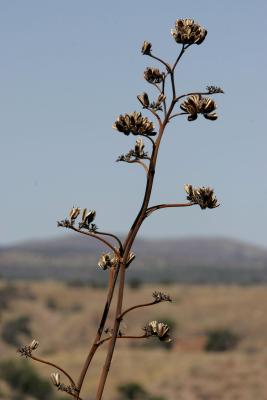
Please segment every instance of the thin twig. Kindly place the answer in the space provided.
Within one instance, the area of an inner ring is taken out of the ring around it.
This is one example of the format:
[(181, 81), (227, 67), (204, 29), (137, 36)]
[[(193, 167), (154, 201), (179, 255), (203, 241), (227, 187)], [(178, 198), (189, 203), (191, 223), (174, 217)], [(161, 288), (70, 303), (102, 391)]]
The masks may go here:
[(147, 174), (148, 172), (148, 168), (146, 164), (139, 160), (135, 159), (136, 160), (130, 160), (125, 162), (130, 163), (136, 163), (140, 164), (145, 170)]
[(71, 377), (64, 369), (53, 363), (36, 357), (31, 355), (32, 356), (29, 356), (31, 359), (41, 363), (46, 364), (52, 366), (62, 372), (69, 380), (72, 386), (76, 388), (76, 385), (74, 381)]
[[(126, 336), (117, 336), (117, 339), (141, 339), (149, 337), (147, 335), (135, 336), (128, 335)], [(104, 339), (102, 339), (98, 344), (99, 346), (108, 341), (112, 339), (112, 336), (109, 337)]]
[(92, 237), (102, 242), (108, 246), (116, 255), (120, 256), (117, 249), (114, 248), (109, 242), (102, 238), (98, 236), (97, 235), (96, 233), (86, 232), (76, 228), (74, 226), (70, 226), (69, 229), (71, 229), (78, 233), (84, 234), (84, 235)]
[(147, 209), (147, 213), (146, 211), (147, 216), (149, 215), (153, 212), (160, 209), (165, 208), (174, 208), (185, 207), (189, 207), (194, 205), (197, 203), (175, 203), (173, 204), (162, 204), (154, 206), (151, 207)]
[(98, 235), (103, 235), (111, 237), (115, 239), (118, 242), (120, 249), (121, 252), (123, 248), (121, 240), (115, 235), (114, 234), (98, 231), (97, 232)]
[(155, 59), (161, 63), (165, 66), (168, 72), (172, 71), (171, 70), (171, 69), (170, 65), (160, 58), (156, 56), (151, 53), (149, 54), (148, 54), (151, 58)]
[(152, 302), (146, 303), (133, 306), (127, 309), (121, 313), (118, 317), (118, 319), (122, 320), (125, 315), (131, 311), (138, 308), (145, 307), (157, 304), (160, 302), (154, 301)]

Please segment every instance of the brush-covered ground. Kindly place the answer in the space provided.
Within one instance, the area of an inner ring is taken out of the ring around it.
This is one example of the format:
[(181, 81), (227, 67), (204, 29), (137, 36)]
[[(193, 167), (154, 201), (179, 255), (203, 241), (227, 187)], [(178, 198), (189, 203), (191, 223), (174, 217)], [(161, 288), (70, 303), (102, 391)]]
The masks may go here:
[[(142, 335), (142, 328), (146, 323), (155, 319), (168, 322), (173, 328), (171, 333), (174, 339), (171, 346), (167, 347), (154, 338), (141, 340), (118, 340), (114, 359), (104, 395), (104, 400), (119, 400), (118, 386), (134, 382), (140, 384), (149, 394), (165, 400), (267, 400), (267, 286), (192, 286), (170, 285), (165, 287), (145, 285), (135, 289), (126, 288), (125, 299), (125, 307), (151, 301), (153, 290), (160, 290), (169, 294), (173, 299), (173, 303), (162, 303), (149, 307), (135, 310), (127, 315), (122, 326), (122, 332), (131, 335)], [(0, 398), (8, 400), (36, 398), (21, 394), (5, 377), (6, 360), (21, 360), (16, 351), (17, 343), (29, 344), (33, 338), (40, 342), (39, 348), (35, 351), (36, 355), (62, 366), (76, 379), (79, 373), (97, 328), (105, 297), (106, 290), (102, 289), (48, 282), (22, 282), (10, 283), (2, 281), (0, 285), (0, 354), (1, 358), (0, 383)], [(81, 396), (85, 400), (94, 399), (94, 395), (107, 348), (105, 343), (99, 350), (95, 357), (85, 383)], [(232, 350), (218, 352), (206, 351), (208, 333), (214, 330), (226, 330), (239, 339)], [(27, 359), (40, 376), (49, 380), (50, 373), (57, 370)], [(64, 393), (60, 393), (61, 399), (67, 397)], [(107, 326), (112, 326), (110, 320)]]

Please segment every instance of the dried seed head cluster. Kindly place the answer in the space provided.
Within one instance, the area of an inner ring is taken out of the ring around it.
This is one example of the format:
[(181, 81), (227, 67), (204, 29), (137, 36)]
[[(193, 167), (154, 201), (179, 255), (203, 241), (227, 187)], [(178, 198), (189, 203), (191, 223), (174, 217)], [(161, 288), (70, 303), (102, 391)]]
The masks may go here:
[(142, 135), (153, 136), (157, 133), (155, 132), (154, 131), (154, 126), (152, 122), (146, 117), (143, 117), (141, 113), (139, 112), (132, 112), (132, 113), (119, 116), (113, 125), (113, 128), (118, 130), (118, 131), (123, 133), (128, 136), (131, 132), (133, 135), (137, 135), (141, 134)]
[(184, 45), (189, 44), (187, 45), (195, 44), (199, 45), (203, 42), (207, 34), (207, 30), (200, 26), (199, 24), (195, 23), (193, 19), (177, 19), (175, 23), (175, 28), (171, 30), (171, 33), (177, 43), (180, 43)]
[(27, 359), (27, 357), (31, 357), (33, 351), (37, 349), (39, 345), (39, 342), (34, 339), (30, 344), (31, 345), (25, 345), (18, 348), (17, 352), (20, 353), (21, 356), (25, 356)]
[(78, 390), (75, 386), (69, 385), (65, 385), (65, 384), (60, 382), (60, 374), (58, 373), (52, 373), (50, 376), (52, 382), (54, 386), (56, 386), (59, 391), (62, 391), (67, 393), (73, 396), (77, 395)]
[(197, 95), (192, 95), (187, 98), (180, 106), (180, 108), (188, 114), (189, 114), (188, 119), (188, 121), (191, 121), (196, 120), (199, 113), (204, 115), (203, 116), (207, 119), (211, 120), (215, 120), (218, 118), (217, 114), (213, 112), (216, 108), (216, 104), (215, 104), (214, 100), (207, 97), (203, 97), (199, 94), (195, 94)]
[(209, 94), (213, 94), (222, 93), (222, 94), (224, 93), (223, 89), (217, 86), (209, 85), (211, 86), (207, 86), (206, 88)]
[(151, 53), (152, 48), (152, 44), (150, 42), (146, 41), (143, 42), (145, 43), (143, 43), (141, 51), (143, 55), (150, 55)]
[(147, 159), (148, 157), (148, 153), (143, 151), (145, 146), (143, 141), (140, 137), (139, 139), (137, 139), (135, 144), (135, 148), (130, 150), (127, 154), (123, 154), (118, 157), (116, 161), (132, 162), (130, 161), (133, 159)]
[(144, 92), (142, 95), (138, 95), (137, 97), (139, 101), (142, 105), (144, 109), (150, 108), (156, 111), (160, 110), (162, 111), (161, 103), (166, 99), (166, 96), (162, 93), (158, 96), (157, 100), (150, 103), (149, 99), (148, 94)]
[(172, 340), (169, 335), (169, 329), (170, 329), (168, 325), (163, 323), (164, 322), (152, 321), (149, 324), (144, 327), (144, 330), (146, 334), (146, 336), (156, 336), (158, 337), (160, 341), (169, 342)]
[(154, 293), (152, 294), (155, 301), (156, 302), (158, 303), (159, 302), (165, 301), (172, 302), (172, 300), (170, 296), (162, 292), (154, 291), (156, 292), (152, 292)]
[(155, 68), (148, 67), (144, 72), (144, 77), (146, 81), (152, 84), (159, 83), (163, 81), (164, 77), (164, 75), (159, 69)]
[(100, 268), (103, 270), (105, 270), (109, 268), (115, 267), (117, 266), (119, 261), (115, 254), (113, 253), (103, 253), (100, 258), (98, 264), (99, 268)]
[(193, 203), (198, 204), (201, 208), (202, 209), (211, 208), (209, 209), (215, 208), (219, 206), (217, 199), (214, 193), (213, 189), (212, 189), (208, 187), (194, 187), (190, 184), (186, 184), (184, 187), (187, 194), (188, 194), (187, 199)]
[[(81, 221), (79, 224), (80, 229), (84, 228), (90, 230), (91, 232), (95, 232), (97, 230), (97, 226), (91, 222), (95, 221), (94, 220), (96, 216), (96, 211), (92, 210), (88, 211), (86, 207), (85, 209), (83, 209)], [(77, 218), (80, 214), (81, 213), (81, 209), (77, 207), (72, 207), (72, 208), (69, 213), (69, 219), (62, 220), (57, 222), (58, 226), (61, 227), (70, 228), (74, 226)]]

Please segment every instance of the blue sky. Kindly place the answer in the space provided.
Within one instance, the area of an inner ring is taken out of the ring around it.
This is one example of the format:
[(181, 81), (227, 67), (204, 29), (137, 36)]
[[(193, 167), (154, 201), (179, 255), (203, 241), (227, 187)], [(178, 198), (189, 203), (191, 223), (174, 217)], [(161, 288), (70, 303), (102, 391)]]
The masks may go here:
[(193, 18), (208, 29), (208, 36), (202, 45), (191, 47), (179, 66), (176, 79), (178, 93), (201, 90), (211, 83), (225, 88), (225, 95), (216, 96), (219, 118), (215, 123), (200, 118), (190, 123), (183, 118), (174, 120), (168, 127), (160, 152), (151, 204), (182, 201), (186, 198), (183, 189), (184, 182), (213, 187), (222, 206), (214, 210), (202, 210), (198, 207), (180, 210), (162, 210), (145, 221), (140, 234), (156, 237), (176, 237), (196, 235), (232, 237), (266, 246), (267, 200), (266, 72), (267, 68), (266, 39), (266, 22), (267, 4), (264, 0), (246, 1), (204, 1), (130, 2), (115, 0), (111, 2), (99, 2), (59, 0), (47, 1), (14, 0), (0, 2), (0, 60), (1, 202), (1, 218), (0, 245), (22, 240), (62, 235), (66, 233), (56, 227), (56, 221), (65, 217), (72, 204), (97, 210), (96, 224), (102, 229), (117, 232), (127, 232), (141, 203), (145, 185), (144, 171), (139, 166), (113, 162), (118, 156), (133, 147), (135, 140), (111, 129), (117, 115), (140, 109), (136, 96), (145, 90), (153, 97), (154, 91), (143, 79), (143, 70), (148, 66), (158, 67), (157, 63), (141, 54), (140, 47), (144, 39), (152, 41), (154, 53), (172, 62), (180, 49), (169, 33), (177, 18)]

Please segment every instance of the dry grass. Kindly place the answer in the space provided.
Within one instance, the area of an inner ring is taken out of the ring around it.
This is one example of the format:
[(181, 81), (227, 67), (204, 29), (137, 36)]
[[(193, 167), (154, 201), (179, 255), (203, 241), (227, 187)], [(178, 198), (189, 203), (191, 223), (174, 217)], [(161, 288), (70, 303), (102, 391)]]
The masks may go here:
[[(147, 390), (155, 394), (164, 394), (167, 400), (249, 400), (253, 399), (262, 400), (267, 399), (267, 319), (266, 315), (267, 287), (207, 286), (181, 286), (175, 285), (162, 288), (147, 285), (137, 290), (127, 289), (126, 305), (132, 305), (151, 299), (151, 293), (156, 289), (165, 289), (174, 299), (174, 304), (164, 303), (149, 308), (137, 310), (127, 316), (124, 328), (130, 334), (139, 334), (143, 325), (148, 321), (159, 318), (175, 320), (176, 328), (173, 334), (176, 338), (172, 350), (166, 350), (159, 347), (151, 348), (136, 342), (123, 340), (118, 342), (116, 354), (109, 378), (104, 400), (116, 400), (116, 389), (119, 384), (134, 381), (141, 383)], [(72, 287), (52, 282), (45, 283), (18, 284), (25, 293), (30, 292), (35, 296), (34, 300), (19, 297), (12, 300), (8, 309), (2, 313), (1, 324), (11, 318), (22, 315), (30, 315), (33, 336), (40, 341), (39, 355), (60, 364), (77, 377), (87, 350), (92, 340), (98, 321), (105, 295), (104, 290)], [(227, 328), (240, 336), (241, 340), (236, 350), (223, 353), (208, 353), (203, 350), (206, 330), (215, 328)], [(94, 393), (97, 383), (97, 378), (105, 356), (105, 344), (95, 358), (92, 370), (88, 376), (82, 398), (87, 399)], [(15, 357), (14, 349), (1, 342), (2, 358)], [(49, 368), (36, 364), (37, 369), (46, 376), (53, 371)]]

